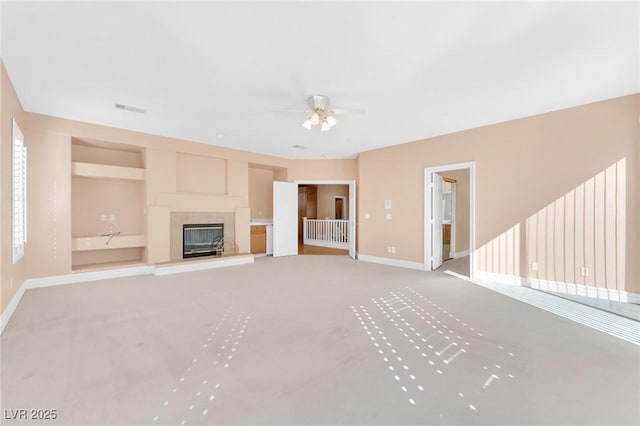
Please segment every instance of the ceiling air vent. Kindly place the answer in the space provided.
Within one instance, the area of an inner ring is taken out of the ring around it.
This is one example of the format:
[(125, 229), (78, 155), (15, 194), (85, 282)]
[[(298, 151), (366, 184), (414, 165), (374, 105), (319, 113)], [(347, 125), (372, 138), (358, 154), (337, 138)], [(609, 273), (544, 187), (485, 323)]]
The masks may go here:
[(295, 144), (297, 145), (293, 145), (292, 147), (298, 149), (307, 149), (307, 147), (301, 145)]
[(139, 108), (122, 104), (115, 104), (115, 108), (127, 111), (134, 112), (142, 114), (146, 112), (146, 110)]

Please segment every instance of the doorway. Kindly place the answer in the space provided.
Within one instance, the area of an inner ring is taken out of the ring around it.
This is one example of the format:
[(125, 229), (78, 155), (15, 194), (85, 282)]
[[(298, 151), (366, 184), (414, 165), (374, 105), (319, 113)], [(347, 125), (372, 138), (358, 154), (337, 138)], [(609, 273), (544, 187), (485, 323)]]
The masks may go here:
[(441, 172), (439, 173), (443, 178), (443, 183), (442, 206), (443, 212), (442, 216), (443, 232), (442, 244), (443, 260), (445, 262), (454, 258), (456, 246), (456, 189), (456, 179), (446, 176), (446, 172)]
[(472, 278), (473, 272), (473, 253), (475, 245), (475, 162), (470, 162), (425, 168), (425, 213), (424, 266), (425, 270), (438, 270), (442, 267)]
[[(355, 259), (356, 252), (355, 229), (356, 206), (355, 195), (355, 180), (336, 181), (330, 180), (306, 180), (291, 182), (274, 182), (274, 244), (273, 257), (302, 254), (324, 254), (317, 251), (321, 249), (339, 249), (341, 254), (346, 254)], [(327, 198), (322, 207), (318, 198), (318, 188), (337, 187), (344, 187), (344, 192), (339, 195), (330, 194)], [(336, 219), (336, 196), (342, 198), (340, 214), (344, 219)], [(299, 234), (303, 234), (303, 245), (300, 243)], [(304, 239), (306, 229), (308, 239)], [(315, 205), (309, 205), (309, 200)]]
[(342, 220), (347, 218), (345, 197), (341, 196), (334, 196), (334, 219), (338, 220)]

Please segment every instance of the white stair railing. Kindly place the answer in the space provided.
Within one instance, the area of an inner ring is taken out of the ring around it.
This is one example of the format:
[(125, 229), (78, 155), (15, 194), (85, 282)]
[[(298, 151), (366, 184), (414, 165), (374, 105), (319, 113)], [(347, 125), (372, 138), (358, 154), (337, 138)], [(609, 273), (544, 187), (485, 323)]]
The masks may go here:
[(303, 217), (303, 243), (306, 245), (343, 249), (347, 250), (349, 248), (348, 235), (348, 220), (316, 219), (310, 219)]

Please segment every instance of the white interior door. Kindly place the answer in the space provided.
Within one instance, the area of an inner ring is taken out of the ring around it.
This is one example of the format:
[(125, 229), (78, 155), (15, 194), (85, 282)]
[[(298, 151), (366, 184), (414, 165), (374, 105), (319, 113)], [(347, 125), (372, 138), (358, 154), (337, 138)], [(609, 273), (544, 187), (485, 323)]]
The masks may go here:
[(298, 253), (298, 184), (296, 183), (273, 181), (273, 257), (297, 255)]
[(351, 181), (349, 184), (349, 217), (348, 234), (349, 256), (354, 259), (356, 258), (356, 234), (355, 230), (356, 224), (356, 199), (355, 195), (356, 191), (355, 185), (355, 181)]
[(436, 173), (432, 173), (431, 198), (432, 209), (431, 214), (432, 221), (431, 224), (431, 255), (432, 253), (431, 269), (435, 270), (441, 266), (443, 262), (443, 225), (442, 221), (443, 217), (443, 178)]

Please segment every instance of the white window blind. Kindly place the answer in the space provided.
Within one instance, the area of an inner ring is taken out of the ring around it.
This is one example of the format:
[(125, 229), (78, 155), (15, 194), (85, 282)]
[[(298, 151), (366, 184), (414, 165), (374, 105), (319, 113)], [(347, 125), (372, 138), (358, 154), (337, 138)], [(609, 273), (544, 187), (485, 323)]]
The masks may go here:
[(27, 214), (26, 205), (27, 194), (26, 177), (27, 157), (26, 148), (24, 145), (24, 136), (17, 123), (14, 118), (13, 123), (13, 174), (12, 178), (13, 190), (13, 262), (14, 264), (24, 256), (24, 247), (27, 237), (27, 227), (26, 218)]

